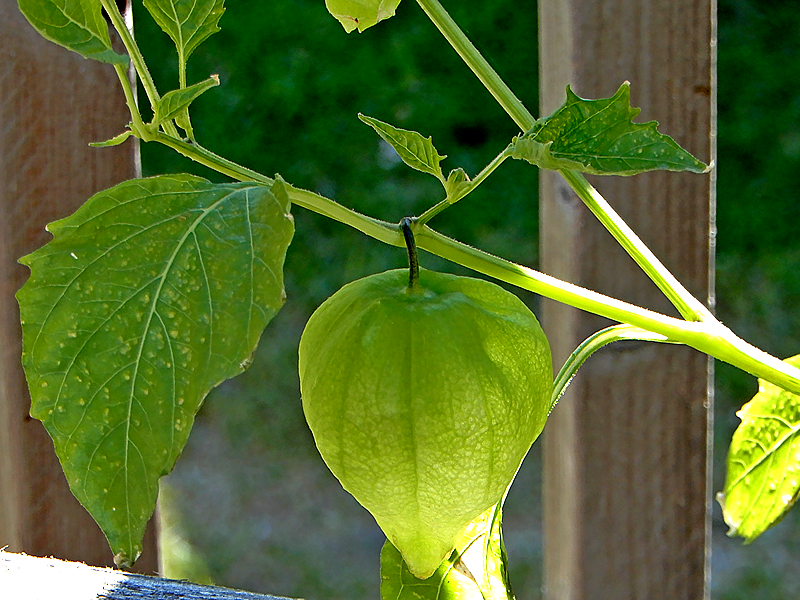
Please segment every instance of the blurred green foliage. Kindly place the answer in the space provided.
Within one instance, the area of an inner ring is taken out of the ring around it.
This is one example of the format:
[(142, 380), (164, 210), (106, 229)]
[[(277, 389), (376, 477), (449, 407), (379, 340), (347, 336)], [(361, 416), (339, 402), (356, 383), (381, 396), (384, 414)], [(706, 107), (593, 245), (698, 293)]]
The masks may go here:
[[(277, 172), (293, 184), (315, 190), (357, 210), (391, 221), (423, 211), (442, 197), (438, 182), (403, 165), (355, 115), (359, 112), (432, 137), (438, 151), (449, 155), (442, 168), (464, 167), (472, 176), (519, 132), (413, 2), (402, 3), (392, 21), (349, 37), (325, 10), (323, 0), (278, 0), (248, 4), (229, 0), (220, 31), (194, 54), (189, 66), (190, 84), (218, 72), (223, 83), (193, 104), (192, 118), (199, 141), (219, 154), (269, 175)], [(377, 557), (382, 539), (358, 506), (336, 495), (337, 485), (323, 469), (302, 417), (296, 374), (296, 349), (302, 327), (313, 309), (346, 281), (404, 263), (405, 255), (328, 219), (295, 208), (298, 229), (286, 263), (288, 303), (268, 329), (250, 371), (221, 387), (199, 416), (197, 430), (171, 479), (170, 510), (183, 509), (181, 543), (194, 544), (217, 582), (275, 593), (316, 598), (377, 597)], [(800, 10), (793, 0), (719, 0), (718, 271), (718, 316), (744, 338), (781, 357), (800, 352), (796, 332), (800, 331), (800, 247), (798, 243), (800, 156)], [(523, 264), (537, 266), (537, 171), (510, 160), (472, 196), (432, 221), (434, 228)], [(448, 4), (453, 16), (529, 108), (537, 107), (537, 16), (534, 3), (522, 11), (514, 0)], [(773, 599), (798, 593), (794, 570), (800, 551), (790, 542), (800, 524), (792, 512), (780, 526), (743, 551), (740, 541), (725, 539), (721, 519), (715, 516), (714, 596), (723, 599)], [(736, 424), (735, 409), (757, 390), (752, 377), (717, 363), (715, 490), (721, 488), (725, 452)], [(175, 52), (169, 41), (140, 8), (136, 32), (162, 94), (177, 85)], [(539, 596), (541, 543), (535, 528), (524, 537), (507, 539), (518, 598)], [(220, 181), (217, 176), (160, 147), (143, 146), (144, 174), (189, 171)], [(536, 494), (540, 486), (535, 454), (523, 468), (511, 494)], [(227, 477), (205, 473), (202, 465), (243, 455), (250, 465), (227, 467)], [(288, 503), (272, 523), (243, 523), (236, 510), (271, 512)], [(337, 523), (322, 500), (307, 495), (335, 496), (342, 523)], [(540, 518), (535, 501), (524, 516), (506, 510), (506, 521)], [(461, 269), (424, 255), (423, 266), (457, 272)], [(295, 496), (275, 496), (278, 485)], [(315, 484), (297, 483), (300, 471)], [(252, 540), (261, 527), (265, 533), (262, 542)], [(366, 548), (362, 555), (350, 546), (357, 542)]]

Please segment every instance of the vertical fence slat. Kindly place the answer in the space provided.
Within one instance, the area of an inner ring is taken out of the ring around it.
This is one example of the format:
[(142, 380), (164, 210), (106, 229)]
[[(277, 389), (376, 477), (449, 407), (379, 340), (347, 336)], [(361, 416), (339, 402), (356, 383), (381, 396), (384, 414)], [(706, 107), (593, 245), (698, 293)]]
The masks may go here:
[[(708, 391), (709, 361), (691, 349), (620, 342), (599, 352), (584, 366), (546, 427), (544, 485), (546, 598), (562, 600), (606, 599), (693, 600), (707, 596), (707, 558), (710, 401)], [(704, 161), (712, 159), (714, 0), (540, 0), (540, 46), (541, 114), (549, 114), (562, 103), (568, 82), (580, 97), (609, 97), (625, 79), (631, 82), (632, 105), (641, 107), (644, 120), (658, 120), (661, 130)], [(682, 283), (702, 301), (709, 296), (709, 233), (713, 219), (712, 185), (708, 175), (656, 173), (627, 178), (592, 178), (593, 183)], [(541, 177), (541, 263), (543, 271), (604, 293), (676, 316), (676, 312), (557, 175), (550, 173)], [(553, 343), (554, 360), (559, 366), (580, 341), (609, 323), (600, 318), (548, 301), (544, 307), (544, 326)]]
[[(112, 67), (84, 59), (41, 38), (21, 16), (15, 0), (0, 0), (0, 206), (2, 210), (0, 229), (0, 547), (42, 556), (49, 555), (101, 565), (112, 564), (111, 552), (99, 528), (71, 494), (43, 425), (28, 416), (30, 401), (20, 361), (21, 333), (15, 294), (28, 277), (28, 270), (15, 261), (36, 249), (51, 238), (44, 228), (47, 223), (68, 215), (95, 192), (135, 176), (135, 149), (131, 142), (113, 149), (92, 149), (87, 143), (107, 139), (121, 132), (129, 119), (120, 87)], [(157, 562), (155, 538), (152, 528), (148, 535), (145, 553), (137, 569), (154, 572)]]

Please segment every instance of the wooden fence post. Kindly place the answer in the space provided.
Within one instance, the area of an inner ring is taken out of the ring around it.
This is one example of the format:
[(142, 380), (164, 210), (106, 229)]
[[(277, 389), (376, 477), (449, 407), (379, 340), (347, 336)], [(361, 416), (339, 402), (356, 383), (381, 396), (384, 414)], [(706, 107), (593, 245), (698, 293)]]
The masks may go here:
[[(42, 425), (28, 416), (30, 401), (20, 361), (21, 339), (18, 308), (14, 295), (28, 277), (28, 269), (17, 264), (18, 258), (35, 250), (51, 238), (44, 228), (48, 222), (67, 216), (94, 193), (137, 175), (138, 148), (129, 142), (113, 149), (92, 149), (87, 143), (105, 140), (121, 132), (129, 119), (119, 83), (111, 66), (84, 59), (41, 38), (19, 12), (16, 0), (0, 0), (0, 259), (0, 547), (42, 556), (47, 555), (99, 565), (113, 564), (111, 552), (100, 529), (70, 493), (51, 443)], [(157, 564), (155, 537), (151, 528), (138, 569), (153, 572)]]
[[(695, 600), (708, 597), (711, 411), (710, 360), (687, 348), (620, 342), (601, 351), (587, 362), (552, 416), (546, 430), (544, 451), (545, 577), (546, 597), (552, 600), (644, 599)], [(705, 162), (714, 158), (715, 1), (709, 0), (540, 0), (540, 80), (541, 114), (550, 114), (563, 102), (568, 82), (582, 98), (610, 97), (625, 79), (631, 82), (632, 105), (641, 107), (644, 120), (658, 120), (663, 131)], [(592, 178), (597, 188), (685, 286), (701, 300), (713, 297), (713, 201), (713, 179), (706, 175), (655, 173), (628, 178)], [(541, 177), (541, 266), (545, 272), (616, 297), (679, 316), (558, 176), (549, 172)], [(544, 326), (553, 343), (554, 359), (559, 366), (579, 342), (609, 322), (549, 301), (544, 304)]]

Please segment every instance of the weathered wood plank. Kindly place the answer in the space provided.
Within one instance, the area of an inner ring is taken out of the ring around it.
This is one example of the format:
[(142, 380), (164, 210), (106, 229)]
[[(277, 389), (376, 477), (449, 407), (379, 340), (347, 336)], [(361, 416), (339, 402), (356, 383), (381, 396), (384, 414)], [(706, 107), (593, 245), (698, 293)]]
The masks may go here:
[(154, 599), (185, 600), (283, 600), (277, 597), (224, 588), (195, 584), (188, 582), (128, 573), (114, 569), (93, 567), (80, 563), (24, 555), (0, 551), (0, 588), (4, 600), (94, 600), (99, 597), (108, 600), (150, 600)]
[[(609, 599), (697, 599), (707, 596), (710, 462), (709, 364), (706, 357), (685, 348), (619, 343), (600, 352), (584, 366), (546, 428), (544, 485), (546, 597), (560, 600)], [(541, 114), (549, 114), (562, 103), (568, 82), (579, 96), (594, 98), (611, 96), (624, 80), (631, 81), (632, 105), (641, 107), (644, 120), (658, 119), (661, 129), (705, 162), (713, 158), (713, 0), (540, 0), (540, 84)], [(627, 178), (593, 178), (593, 183), (684, 285), (702, 301), (711, 296), (709, 235), (713, 221), (713, 178), (690, 174), (656, 173)], [(541, 266), (545, 272), (616, 297), (674, 315), (675, 311), (558, 176), (551, 173), (541, 177)], [(552, 302), (544, 302), (544, 326), (553, 343), (554, 360), (559, 366), (579, 342), (609, 322)]]
[[(0, 546), (37, 555), (49, 555), (101, 565), (112, 564), (112, 555), (99, 528), (71, 494), (43, 425), (28, 416), (30, 401), (20, 361), (21, 337), (18, 308), (14, 295), (28, 277), (28, 271), (16, 261), (50, 240), (44, 228), (47, 223), (67, 216), (94, 193), (136, 175), (136, 148), (131, 142), (113, 149), (92, 149), (87, 143), (105, 140), (121, 132), (129, 120), (119, 83), (111, 66), (84, 59), (41, 38), (19, 13), (16, 0), (0, 0), (0, 213), (0, 430)], [(156, 544), (151, 530), (139, 568), (151, 572), (157, 568)]]

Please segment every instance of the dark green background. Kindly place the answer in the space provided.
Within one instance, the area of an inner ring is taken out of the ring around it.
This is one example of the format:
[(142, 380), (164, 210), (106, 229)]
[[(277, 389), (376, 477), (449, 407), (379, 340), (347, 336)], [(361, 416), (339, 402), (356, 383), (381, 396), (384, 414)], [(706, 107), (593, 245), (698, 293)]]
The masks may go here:
[[(389, 221), (422, 211), (441, 198), (439, 183), (394, 161), (372, 130), (356, 119), (357, 111), (432, 136), (447, 169), (461, 166), (474, 175), (518, 130), (475, 79), (413, 2), (402, 3), (394, 20), (360, 34), (347, 35), (318, 0), (276, 0), (255, 3), (229, 2), (218, 33), (197, 50), (190, 63), (190, 83), (218, 72), (223, 85), (207, 93), (193, 105), (193, 121), (199, 142), (224, 156), (270, 175), (277, 172), (293, 184), (320, 192), (352, 208)], [(311, 598), (376, 598), (378, 583), (378, 552), (383, 538), (368, 515), (340, 489), (319, 460), (302, 416), (296, 370), (296, 348), (303, 325), (315, 307), (346, 281), (405, 263), (404, 252), (383, 245), (334, 222), (296, 208), (297, 233), (286, 264), (287, 305), (266, 332), (251, 370), (216, 391), (203, 409), (183, 458), (164, 486), (162, 509), (169, 522), (167, 552), (176, 574), (264, 592)], [(784, 357), (800, 351), (792, 332), (800, 331), (800, 249), (795, 185), (800, 182), (800, 16), (796, 1), (719, 0), (718, 315), (741, 336), (770, 352)], [(464, 241), (523, 264), (537, 266), (537, 172), (524, 163), (509, 161), (465, 202), (436, 218), (435, 227)], [(793, 570), (800, 556), (794, 515), (748, 548), (726, 538), (718, 510), (715, 514), (714, 597), (721, 598), (778, 599), (798, 594), (800, 582)], [(533, 3), (522, 10), (514, 0), (450, 3), (450, 12), (528, 107), (537, 107), (537, 15)], [(515, 591), (521, 600), (541, 596), (541, 536), (537, 445), (511, 491), (505, 525)], [(752, 378), (726, 366), (717, 365), (716, 490), (722, 486), (724, 453), (736, 423), (735, 409), (756, 390)], [(175, 87), (175, 53), (168, 40), (140, 8), (136, 34), (162, 92)], [(144, 174), (189, 171), (220, 180), (163, 148), (143, 146)], [(424, 255), (423, 266), (461, 271)], [(535, 309), (535, 296), (521, 295)]]

